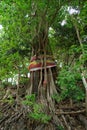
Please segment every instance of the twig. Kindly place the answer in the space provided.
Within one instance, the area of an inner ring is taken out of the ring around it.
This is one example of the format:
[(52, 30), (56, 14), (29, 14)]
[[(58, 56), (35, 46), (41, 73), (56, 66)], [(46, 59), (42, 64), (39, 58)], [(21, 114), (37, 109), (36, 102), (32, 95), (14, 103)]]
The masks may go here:
[(63, 115), (72, 114), (78, 114), (86, 112), (85, 111), (85, 109), (76, 111), (66, 112), (61, 111), (63, 112), (60, 111), (60, 110), (55, 113), (55, 114), (60, 115), (65, 114)]
[(71, 128), (68, 124), (63, 114), (62, 117), (68, 130), (71, 130)]
[(1, 121), (0, 119), (0, 123), (1, 125), (4, 121), (5, 123), (5, 119), (6, 121), (9, 117), (9, 115), (5, 116)]
[(9, 120), (9, 123), (14, 122), (14, 121), (19, 119), (20, 117), (20, 115), (21, 117), (23, 113), (18, 113), (20, 114), (14, 115), (15, 116), (11, 118), (13, 119)]

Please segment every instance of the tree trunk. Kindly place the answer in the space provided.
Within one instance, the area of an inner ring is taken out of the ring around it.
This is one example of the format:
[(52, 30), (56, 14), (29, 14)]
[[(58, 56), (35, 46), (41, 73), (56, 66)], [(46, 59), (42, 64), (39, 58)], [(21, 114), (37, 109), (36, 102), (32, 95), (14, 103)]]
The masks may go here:
[[(48, 22), (46, 20), (45, 16), (41, 19), (43, 19), (40, 24), (39, 26), (38, 24), (35, 30), (36, 34), (34, 36), (32, 46), (32, 55), (35, 57), (31, 58), (31, 62), (29, 67), (30, 73), (30, 80), (31, 84), (29, 89), (28, 90), (28, 94), (35, 94), (36, 96), (37, 103), (41, 103), (44, 107), (43, 112), (44, 113), (51, 116), (52, 118), (53, 126), (55, 126), (62, 125), (60, 121), (56, 115), (55, 114), (55, 102), (53, 98), (51, 97), (55, 94), (57, 94), (57, 90), (55, 84), (55, 80), (54, 75), (56, 75), (56, 68), (55, 61), (53, 57), (52, 52), (50, 49), (50, 47), (48, 35), (48, 29), (49, 31)], [(37, 65), (39, 65), (39, 69), (38, 66), (36, 69), (35, 66), (32, 70), (30, 66), (32, 66), (33, 62), (34, 63)], [(49, 61), (53, 61), (51, 63), (51, 65), (49, 65)], [(53, 129), (55, 130), (55, 129), (50, 127), (49, 130)], [(47, 128), (45, 126), (44, 130)]]
[[(31, 63), (29, 64), (34, 64), (32, 63), (34, 62), (38, 64), (39, 61), (40, 64), (39, 69), (35, 68), (33, 68), (33, 70), (29, 68), (30, 70), (30, 80), (31, 84), (29, 89), (28, 94), (35, 94), (36, 96), (37, 102), (43, 104), (44, 108), (43, 111), (47, 114), (51, 113), (50, 114), (52, 117), (54, 121), (53, 122), (57, 125), (61, 125), (61, 123), (57, 116), (55, 114), (55, 102), (52, 98), (53, 95), (56, 94), (57, 94), (57, 90), (55, 84), (55, 78), (54, 78), (57, 73), (56, 70), (55, 59), (54, 61), (51, 49), (49, 52), (50, 45), (49, 47), (48, 33), (46, 29), (45, 33), (43, 32), (41, 33), (39, 37), (41, 39), (35, 40), (40, 42), (35, 44), (34, 43), (33, 50), (33, 55), (36, 57), (31, 58)], [(52, 62), (50, 66), (49, 64), (49, 60), (50, 61)], [(33, 58), (33, 62), (32, 61)]]
[(86, 109), (86, 116), (87, 114), (87, 82), (84, 76), (84, 73), (82, 73), (82, 78), (83, 84), (85, 88), (86, 95), (85, 99)]

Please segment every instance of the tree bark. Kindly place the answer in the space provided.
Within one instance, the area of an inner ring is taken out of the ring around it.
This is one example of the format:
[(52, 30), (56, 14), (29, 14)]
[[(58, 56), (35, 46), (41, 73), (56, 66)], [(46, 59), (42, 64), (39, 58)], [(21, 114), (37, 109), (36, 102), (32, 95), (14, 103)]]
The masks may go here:
[(83, 73), (82, 74), (82, 79), (85, 89), (86, 95), (85, 99), (86, 109), (86, 116), (87, 114), (87, 83)]

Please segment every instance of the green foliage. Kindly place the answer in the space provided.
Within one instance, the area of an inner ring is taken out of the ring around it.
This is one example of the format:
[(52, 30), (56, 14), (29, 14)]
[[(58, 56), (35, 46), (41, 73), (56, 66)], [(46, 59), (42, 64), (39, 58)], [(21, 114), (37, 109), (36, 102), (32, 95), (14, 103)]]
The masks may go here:
[[(86, 19), (86, 14), (87, 2), (83, 2), (73, 1), (74, 0), (69, 1), (61, 0), (63, 1), (57, 0), (52, 0), (50, 1), (44, 0), (44, 2), (40, 0), (36, 1), (36, 0), (33, 1), (29, 0), (21, 0), (23, 1), (18, 0), (14, 0), (14, 1), (9, 0), (3, 1), (4, 0), (0, 1), (0, 24), (2, 24), (3, 28), (2, 32), (3, 32), (1, 37), (0, 38), (0, 68), (1, 66), (0, 74), (4, 77), (8, 76), (8, 75), (12, 76), (10, 72), (14, 73), (18, 73), (16, 68), (15, 70), (15, 65), (19, 68), (22, 63), (22, 62), (26, 64), (26, 60), (24, 59), (29, 59), (31, 55), (31, 48), (33, 47), (34, 41), (36, 46), (39, 46), (38, 42), (36, 42), (41, 40), (37, 39), (37, 37), (41, 37), (38, 35), (40, 34), (42, 30), (49, 30), (50, 26), (53, 29), (50, 33), (52, 35), (49, 38), (50, 44), (53, 51), (57, 47), (62, 47), (62, 49), (67, 47), (68, 48), (73, 44), (78, 44), (78, 42), (75, 30), (72, 24), (72, 22), (67, 11), (67, 10), (69, 6), (74, 8), (75, 9), (79, 8), (80, 4), (82, 6), (80, 14), (75, 16), (77, 21), (84, 21), (83, 25), (78, 22), (78, 25), (82, 25), (81, 32), (83, 39), (87, 37), (86, 36), (84, 29), (86, 25), (87, 20)], [(64, 20), (65, 20), (67, 21), (66, 25), (62, 27), (60, 23)], [(46, 28), (46, 23), (49, 25), (47, 29)], [(20, 71), (24, 70), (23, 65), (21, 70)]]
[(57, 125), (58, 130), (66, 130), (62, 127), (64, 126), (59, 125), (58, 127)]
[(28, 84), (29, 80), (29, 78), (25, 77), (20, 77), (20, 79), (19, 84), (24, 85)]
[(51, 120), (51, 116), (48, 115), (44, 113), (39, 112), (41, 113), (39, 113), (33, 112), (29, 114), (29, 118), (30, 117), (35, 120), (39, 121), (46, 124)]
[(3, 82), (2, 82), (0, 87), (4, 88), (11, 87), (13, 85), (9, 82), (5, 81)]
[(3, 99), (3, 102), (5, 102), (11, 105), (14, 104), (15, 101), (13, 97), (11, 96), (13, 95), (9, 95), (7, 99)]
[(52, 97), (56, 102), (61, 102), (59, 101), (63, 100), (61, 96), (62, 95), (57, 94), (53, 94)]
[(31, 94), (33, 95), (26, 95), (26, 97), (24, 98), (26, 98), (23, 102), (23, 104), (27, 105), (31, 108), (32, 112), (28, 113), (28, 117), (32, 119), (36, 120), (43, 123), (47, 123), (51, 120), (51, 116), (48, 115), (43, 112), (43, 107), (45, 107), (41, 104), (37, 103), (36, 102), (35, 94)]
[(35, 95), (36, 94), (31, 94), (33, 95), (26, 95), (25, 97), (25, 101), (24, 99), (23, 104), (27, 105), (32, 106), (34, 105), (36, 100)]
[[(72, 70), (68, 67), (63, 67), (65, 68), (62, 68), (57, 79), (58, 86), (59, 84), (61, 89), (61, 95), (60, 93), (59, 99), (56, 100), (62, 100), (68, 98), (72, 98), (74, 100), (78, 101), (83, 100), (85, 95), (84, 96), (84, 91), (82, 90), (78, 84), (79, 81), (81, 81), (81, 77), (79, 71), (77, 71), (73, 69)], [(58, 98), (56, 95), (54, 98)]]

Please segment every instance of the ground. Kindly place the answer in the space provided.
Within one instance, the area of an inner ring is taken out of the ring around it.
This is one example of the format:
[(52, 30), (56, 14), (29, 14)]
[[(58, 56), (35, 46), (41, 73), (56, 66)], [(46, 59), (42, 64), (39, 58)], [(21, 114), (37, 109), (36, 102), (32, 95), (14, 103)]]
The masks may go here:
[[(73, 103), (71, 107), (70, 102), (71, 101), (67, 100), (63, 101), (58, 104), (57, 102), (56, 104), (56, 112), (55, 114), (61, 122), (61, 126), (56, 126), (52, 119), (46, 124), (35, 121), (31, 119), (29, 119), (27, 115), (29, 111), (29, 107), (26, 106), (21, 103), (21, 100), (25, 99), (21, 97), (21, 99), (18, 103), (16, 100), (14, 95), (14, 102), (11, 98), (9, 101), (4, 99), (5, 100), (1, 100), (4, 98), (0, 98), (0, 130), (87, 130), (87, 118), (85, 112), (85, 104), (84, 100), (82, 103), (82, 101), (78, 103)], [(4, 97), (4, 91), (3, 94), (2, 93), (1, 97)], [(7, 90), (2, 90), (5, 91)]]

